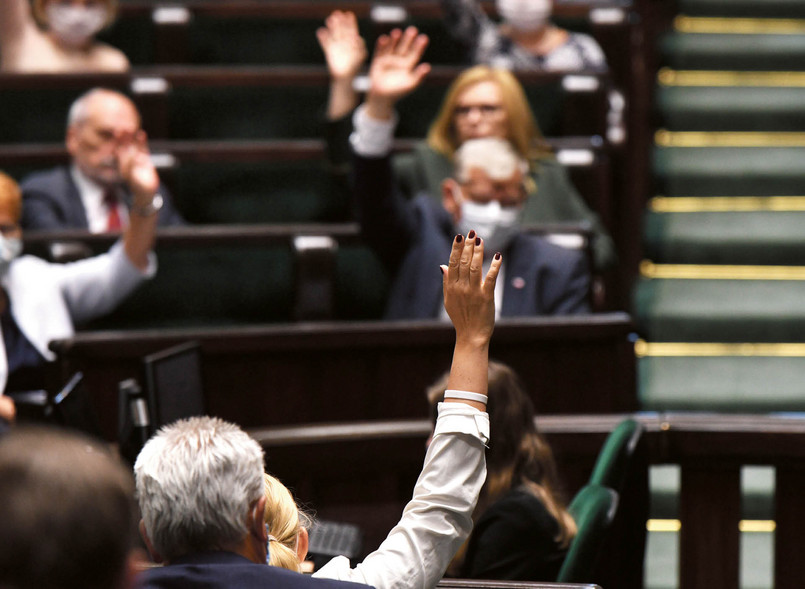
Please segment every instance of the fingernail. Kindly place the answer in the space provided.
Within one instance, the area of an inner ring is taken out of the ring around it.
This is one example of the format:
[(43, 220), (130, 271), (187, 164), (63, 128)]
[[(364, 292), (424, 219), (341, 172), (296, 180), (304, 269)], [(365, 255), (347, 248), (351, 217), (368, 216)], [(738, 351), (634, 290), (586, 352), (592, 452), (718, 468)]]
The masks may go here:
[(476, 237), (475, 241), (475, 245), (478, 246), (481, 244), (481, 239), (480, 237)]
[(439, 268), (440, 270), (440, 272), (443, 276), (444, 274), (444, 268), (440, 266)]
[(457, 234), (459, 235), (456, 235), (455, 240), (456, 243), (461, 243), (463, 237), (461, 234)]
[(498, 260), (499, 259), (501, 258), (501, 254), (502, 253), (498, 252), (494, 255), (494, 259)]
[(476, 235), (474, 230), (471, 230), (468, 234), (468, 239), (473, 239), (475, 236)]

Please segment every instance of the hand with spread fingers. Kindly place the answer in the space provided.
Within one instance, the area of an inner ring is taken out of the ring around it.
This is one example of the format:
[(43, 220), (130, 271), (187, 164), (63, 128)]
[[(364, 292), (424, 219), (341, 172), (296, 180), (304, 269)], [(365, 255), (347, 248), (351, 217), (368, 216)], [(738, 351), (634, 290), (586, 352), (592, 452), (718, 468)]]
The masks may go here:
[(430, 64), (420, 62), (428, 43), (428, 36), (419, 33), (415, 27), (409, 27), (404, 31), (395, 28), (387, 35), (382, 35), (378, 38), (369, 71), (370, 87), (366, 101), (371, 115), (377, 119), (390, 118), (395, 103), (417, 88), (430, 70)]

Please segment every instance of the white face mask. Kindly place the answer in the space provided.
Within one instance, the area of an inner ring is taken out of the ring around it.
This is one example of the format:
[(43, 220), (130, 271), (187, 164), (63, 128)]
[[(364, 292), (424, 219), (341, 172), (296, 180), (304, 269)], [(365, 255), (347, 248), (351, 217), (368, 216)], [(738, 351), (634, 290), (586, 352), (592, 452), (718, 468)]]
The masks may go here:
[(545, 26), (549, 19), (551, 14), (552, 6), (551, 0), (497, 0), (496, 5), (498, 12), (504, 21), (513, 28), (525, 31), (533, 31), (538, 30)]
[(0, 276), (5, 276), (12, 261), (19, 256), (22, 251), (22, 240), (17, 237), (6, 237), (0, 234)]
[(103, 6), (95, 6), (87, 7), (64, 5), (56, 3), (49, 3), (46, 8), (46, 14), (49, 28), (62, 44), (72, 47), (79, 47), (85, 45), (97, 33), (103, 28), (107, 21), (109, 11)]
[(502, 207), (499, 201), (493, 200), (483, 204), (464, 199), (461, 202), (461, 215), (457, 225), (459, 230), (464, 236), (472, 229), (484, 240), (486, 256), (505, 250), (515, 236), (521, 232), (522, 207)]

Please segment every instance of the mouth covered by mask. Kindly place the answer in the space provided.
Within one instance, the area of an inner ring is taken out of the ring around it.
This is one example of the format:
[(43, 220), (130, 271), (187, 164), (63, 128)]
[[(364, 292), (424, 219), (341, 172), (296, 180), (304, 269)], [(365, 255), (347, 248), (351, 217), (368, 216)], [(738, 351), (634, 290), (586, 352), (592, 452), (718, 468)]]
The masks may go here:
[(64, 5), (56, 3), (49, 3), (46, 8), (46, 15), (49, 28), (60, 42), (69, 47), (81, 47), (90, 41), (106, 24), (108, 16), (108, 12), (105, 6), (94, 6), (88, 7)]
[(522, 207), (502, 207), (499, 201), (493, 200), (486, 203), (477, 203), (464, 198), (461, 202), (461, 217), (458, 222), (458, 229), (464, 236), (472, 229), (484, 240), (486, 256), (505, 250), (512, 240), (521, 230)]
[(497, 0), (496, 4), (497, 10), (504, 22), (513, 28), (524, 31), (535, 31), (540, 29), (546, 25), (550, 17), (552, 8), (552, 4), (550, 0)]
[(5, 276), (12, 261), (19, 256), (22, 251), (22, 240), (17, 237), (7, 237), (0, 234), (0, 276)]

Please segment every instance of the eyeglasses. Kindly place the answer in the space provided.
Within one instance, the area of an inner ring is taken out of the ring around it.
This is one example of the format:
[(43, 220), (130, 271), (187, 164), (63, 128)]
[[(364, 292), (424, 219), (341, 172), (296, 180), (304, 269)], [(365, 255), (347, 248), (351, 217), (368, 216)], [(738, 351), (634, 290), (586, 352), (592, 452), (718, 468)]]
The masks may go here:
[(502, 106), (493, 104), (479, 104), (477, 105), (472, 105), (456, 106), (454, 109), (455, 116), (460, 117), (466, 117), (474, 110), (478, 111), (482, 117), (489, 117), (497, 113), (502, 110)]

